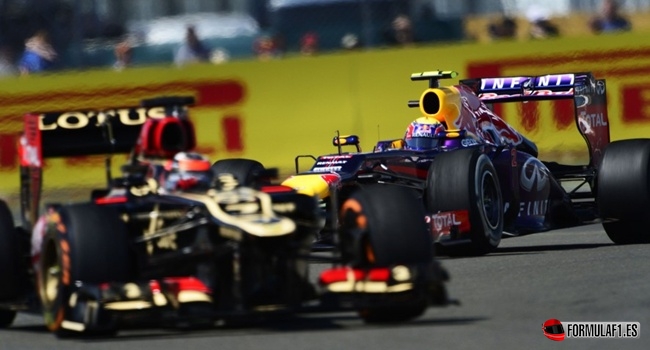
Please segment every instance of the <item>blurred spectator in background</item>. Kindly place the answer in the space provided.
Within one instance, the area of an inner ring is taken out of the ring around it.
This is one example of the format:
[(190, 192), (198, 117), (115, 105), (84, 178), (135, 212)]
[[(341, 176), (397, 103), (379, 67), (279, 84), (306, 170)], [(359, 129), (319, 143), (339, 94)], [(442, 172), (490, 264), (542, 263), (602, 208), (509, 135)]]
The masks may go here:
[(616, 0), (603, 0), (601, 5), (600, 14), (592, 19), (590, 23), (590, 27), (593, 32), (597, 34), (603, 32), (624, 31), (630, 30), (631, 28), (630, 22), (619, 12), (619, 6)]
[(0, 47), (0, 77), (11, 76), (16, 76), (19, 72), (14, 63), (15, 56), (14, 52), (10, 46), (2, 44)]
[(131, 64), (132, 50), (131, 45), (128, 40), (123, 40), (116, 45), (114, 50), (115, 58), (115, 62), (113, 66), (114, 70), (122, 70)]
[(265, 34), (258, 37), (253, 44), (253, 50), (258, 59), (263, 60), (268, 60), (280, 57), (282, 53), (282, 44), (278, 38), (269, 34)]
[(300, 50), (301, 54), (306, 55), (315, 55), (318, 51), (319, 42), (318, 33), (311, 31), (304, 34), (301, 39), (300, 46)]
[(517, 25), (514, 19), (508, 16), (504, 16), (496, 21), (489, 24), (487, 30), (488, 28), (488, 33), (491, 39), (511, 39), (515, 38), (517, 30)]
[(44, 30), (38, 30), (36, 34), (28, 39), (25, 44), (25, 50), (19, 62), (19, 70), (22, 75), (50, 70), (53, 66), (57, 57), (57, 53), (51, 45), (49, 39), (48, 33)]
[(415, 42), (413, 26), (410, 17), (404, 14), (400, 14), (392, 21), (390, 29), (388, 34), (387, 39), (390, 44), (395, 45), (402, 46), (409, 45)]
[(210, 52), (199, 39), (194, 26), (188, 26), (186, 29), (186, 34), (185, 41), (177, 50), (174, 57), (174, 63), (179, 66), (186, 64), (198, 62), (207, 62), (210, 57)]
[(556, 37), (559, 35), (559, 31), (557, 27), (550, 21), (548, 11), (536, 5), (535, 5), (526, 10), (526, 17), (530, 24), (529, 33), (530, 38), (535, 39), (545, 39), (551, 37)]
[(355, 50), (361, 48), (361, 43), (359, 38), (357, 34), (351, 33), (347, 33), (342, 37), (341, 42), (341, 47), (345, 50)]
[(214, 64), (221, 64), (229, 61), (230, 59), (230, 55), (228, 51), (224, 48), (217, 48), (212, 51), (212, 52), (210, 56), (210, 62)]
[(529, 33), (532, 39), (544, 39), (552, 37), (556, 37), (559, 36), (559, 31), (557, 27), (548, 20), (544, 19), (545, 20), (538, 20), (530, 23), (531, 25)]

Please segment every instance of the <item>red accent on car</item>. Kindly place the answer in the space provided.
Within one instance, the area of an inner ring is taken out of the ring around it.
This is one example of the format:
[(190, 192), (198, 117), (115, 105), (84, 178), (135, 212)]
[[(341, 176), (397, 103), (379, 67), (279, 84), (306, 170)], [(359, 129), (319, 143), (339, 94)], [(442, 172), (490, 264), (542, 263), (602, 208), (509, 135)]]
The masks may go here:
[(371, 281), (380, 281), (385, 282), (389, 280), (391, 275), (390, 270), (387, 268), (376, 268), (370, 270), (367, 275), (367, 279)]
[(154, 294), (159, 293), (161, 292), (161, 288), (160, 283), (156, 280), (151, 280), (149, 283), (149, 287), (152, 293)]
[(210, 293), (211, 291), (205, 284), (195, 277), (190, 276), (188, 277), (167, 277), (162, 281), (169, 286), (175, 293), (182, 291), (197, 291), (205, 293)]
[(141, 128), (139, 140), (138, 139), (139, 144), (136, 147), (138, 148), (138, 152), (143, 151), (141, 152), (145, 152), (153, 147), (152, 142), (150, 139), (154, 129), (155, 129), (156, 121), (152, 119), (147, 119)]
[(348, 267), (342, 267), (338, 268), (334, 268), (323, 271), (320, 276), (320, 283), (324, 285), (333, 284), (331, 283), (349, 281), (349, 277), (353, 275), (354, 281), (359, 281), (363, 280), (387, 282), (390, 278), (391, 274), (389, 268), (374, 268), (367, 270), (355, 269)]
[(191, 122), (187, 120), (182, 120), (172, 117), (167, 117), (162, 119), (147, 119), (143, 125), (140, 134), (140, 138), (137, 147), (137, 152), (141, 152), (147, 156), (167, 158), (172, 158), (177, 152), (193, 150), (196, 145), (196, 140), (194, 128)]
[[(39, 130), (39, 125), (40, 117), (35, 114), (28, 114), (24, 116), (24, 132), (21, 138), (17, 142), (19, 143), (16, 151), (20, 158), (20, 166), (41, 168), (43, 165), (41, 137), (41, 134)], [(4, 147), (2, 152), (5, 152)]]
[[(186, 172), (200, 172), (209, 171), (211, 167), (211, 162), (207, 160), (187, 159), (181, 159), (177, 161), (178, 166), (178, 170)], [(171, 170), (173, 166), (168, 169), (166, 165), (165, 168), (167, 170)]]
[(182, 190), (187, 190), (192, 188), (198, 184), (198, 179), (194, 178), (188, 178), (186, 179), (182, 179), (178, 180), (176, 184), (176, 188)]
[(114, 197), (103, 197), (95, 199), (95, 203), (98, 205), (115, 204), (128, 202), (126, 196), (116, 196)]
[(325, 174), (321, 174), (321, 178), (329, 185), (338, 185), (341, 181), (341, 176), (337, 173), (329, 173)]
[(261, 187), (261, 191), (267, 193), (273, 193), (290, 192), (294, 192), (296, 191), (292, 188), (288, 186), (278, 185), (271, 185), (267, 186), (263, 186)]
[(153, 139), (148, 141), (152, 143), (152, 151), (160, 152), (169, 156), (173, 156), (176, 152), (181, 150), (171, 150), (167, 149), (171, 146), (166, 143), (170, 142), (163, 137), (170, 133), (166, 130), (172, 130), (177, 131), (173, 128), (179, 128), (176, 130), (183, 130), (183, 124), (180, 119), (172, 118), (165, 118), (156, 121), (153, 133)]
[(334, 283), (339, 282), (347, 281), (351, 272), (354, 277), (354, 281), (361, 280), (364, 276), (364, 272), (360, 270), (347, 267), (340, 267), (326, 270), (322, 272), (319, 279), (320, 283), (325, 285)]

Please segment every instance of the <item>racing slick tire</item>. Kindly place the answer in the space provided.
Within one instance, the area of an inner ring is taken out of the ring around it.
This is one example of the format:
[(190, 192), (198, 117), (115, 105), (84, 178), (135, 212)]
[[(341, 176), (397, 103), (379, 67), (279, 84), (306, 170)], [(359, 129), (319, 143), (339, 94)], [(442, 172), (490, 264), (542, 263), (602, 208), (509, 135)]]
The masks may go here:
[[(604, 229), (610, 239), (617, 244), (627, 244), (650, 243), (650, 181), (650, 139), (631, 139), (612, 142), (606, 147), (597, 176), (597, 202)], [(615, 218), (616, 221), (607, 221)]]
[[(19, 284), (20, 252), (19, 241), (15, 227), (13, 217), (6, 203), (0, 200), (0, 296), (0, 301), (4, 301), (13, 299), (17, 297), (19, 293)], [(0, 309), (0, 328), (5, 328), (11, 325), (16, 315), (16, 310)]]
[(235, 158), (233, 159), (225, 159), (217, 161), (211, 167), (217, 178), (222, 174), (227, 173), (232, 175), (240, 186), (257, 188), (260, 186), (259, 179), (260, 175), (265, 169), (262, 163), (254, 160), (241, 158)]
[[(426, 227), (424, 209), (415, 191), (396, 186), (374, 184), (362, 187), (351, 195), (342, 205), (340, 213), (341, 221), (340, 242), (344, 260), (353, 266), (364, 267), (424, 264), (432, 262), (434, 255), (431, 237)], [(416, 296), (402, 298), (390, 305), (374, 306), (365, 306), (357, 311), (364, 321), (369, 323), (406, 321), (421, 316), (428, 306), (428, 301), (425, 297)]]
[(428, 262), (433, 258), (432, 240), (427, 230), (424, 209), (415, 191), (397, 186), (373, 184), (361, 187), (350, 196), (343, 204), (341, 208), (341, 242), (345, 260), (359, 266), (388, 266), (396, 264), (406, 264)]
[(13, 217), (10, 210), (5, 202), (0, 200), (0, 282), (0, 301), (6, 300), (16, 297), (18, 293), (18, 283), (19, 281), (18, 274), (20, 254), (19, 239), (14, 223)]
[(427, 175), (425, 198), (426, 196), (427, 210), (431, 213), (462, 210), (468, 210), (470, 225), (470, 244), (446, 245), (442, 251), (453, 255), (481, 255), (489, 253), (497, 248), (502, 237), (504, 221), (504, 206), (497, 173), (490, 159), (476, 148), (469, 148), (440, 154), (433, 160)]
[(78, 323), (84, 318), (70, 304), (88, 303), (91, 297), (77, 295), (74, 303), (70, 302), (76, 281), (80, 281), (87, 285), (127, 281), (130, 275), (131, 261), (126, 226), (115, 211), (110, 208), (95, 205), (90, 203), (61, 206), (49, 215), (44, 232), (39, 269), (37, 274), (39, 294), (41, 300), (43, 314), (47, 328), (60, 337), (79, 335), (112, 335), (117, 331), (114, 320), (99, 317), (91, 327), (73, 332), (63, 326), (65, 320), (73, 320)]

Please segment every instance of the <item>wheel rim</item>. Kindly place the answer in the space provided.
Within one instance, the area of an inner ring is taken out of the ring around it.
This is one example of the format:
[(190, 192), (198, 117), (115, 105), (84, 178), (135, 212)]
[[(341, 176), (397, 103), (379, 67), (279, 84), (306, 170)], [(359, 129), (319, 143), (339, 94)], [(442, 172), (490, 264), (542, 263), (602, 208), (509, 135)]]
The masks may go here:
[(363, 207), (361, 203), (355, 199), (347, 199), (341, 207), (340, 224), (340, 228), (341, 234), (339, 243), (346, 258), (357, 263), (368, 263), (370, 259), (374, 262), (375, 258), (374, 251), (369, 241), (365, 240), (360, 244), (356, 244), (357, 240), (364, 236), (368, 229), (368, 221), (367, 217), (363, 211)]
[(47, 306), (51, 305), (56, 301), (60, 284), (61, 270), (56, 247), (54, 242), (50, 242), (43, 253), (42, 277), (41, 281), (42, 285), (42, 295), (43, 303)]
[(488, 225), (491, 229), (495, 229), (498, 227), (500, 220), (500, 203), (495, 180), (492, 174), (486, 171), (482, 176), (482, 207), (481, 209)]
[(373, 264), (376, 262), (376, 259), (374, 250), (372, 246), (368, 240), (366, 239), (363, 244), (364, 248), (365, 258), (368, 263)]

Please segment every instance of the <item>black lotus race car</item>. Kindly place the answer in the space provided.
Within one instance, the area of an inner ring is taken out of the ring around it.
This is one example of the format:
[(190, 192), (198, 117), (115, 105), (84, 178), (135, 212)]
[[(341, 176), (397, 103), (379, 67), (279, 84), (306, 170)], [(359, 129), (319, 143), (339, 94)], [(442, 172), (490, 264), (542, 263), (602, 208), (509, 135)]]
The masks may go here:
[[(597, 79), (590, 73), (551, 74), (540, 76), (515, 76), (461, 80), (458, 84), (441, 87), (439, 81), (455, 77), (457, 73), (448, 70), (412, 74), (411, 81), (427, 80), (429, 85), (418, 100), (409, 101), (408, 106), (420, 109), (422, 117), (445, 126), (438, 131), (430, 148), (418, 150), (405, 148), (403, 139), (379, 141), (372, 152), (361, 152), (357, 135), (335, 136), (333, 142), (339, 152), (317, 157), (300, 155), (296, 159), (296, 174), (282, 183), (322, 200), (326, 211), (338, 212), (351, 195), (359, 189), (369, 185), (397, 186), (415, 189), (427, 211), (425, 219), (434, 240), (443, 252), (465, 255), (484, 254), (494, 250), (504, 235), (518, 235), (577, 225), (601, 220), (607, 235), (617, 244), (650, 242), (649, 222), (650, 194), (647, 189), (650, 176), (650, 139), (639, 139), (610, 142), (605, 80)], [(509, 125), (494, 112), (494, 105), (500, 103), (560, 99), (573, 100), (575, 127), (585, 141), (589, 154), (589, 164), (577, 166), (539, 160), (536, 145)], [(335, 221), (330, 221), (321, 232), (316, 247), (327, 246), (331, 241), (331, 233), (336, 231)], [(299, 162), (304, 156), (315, 160), (309, 171), (299, 173)], [(343, 152), (341, 147), (357, 147), (354, 152)]]
[[(20, 150), (21, 168), (21, 225), (15, 229), (11, 213), (3, 201), (0, 205), (0, 326), (8, 328), (19, 310), (42, 312), (48, 328), (57, 335), (113, 333), (121, 327), (139, 323), (150, 325), (211, 325), (215, 322), (292, 312), (355, 310), (367, 321), (404, 321), (421, 315), (428, 306), (448, 304), (444, 283), (447, 274), (434, 259), (421, 205), (413, 200), (413, 192), (400, 188), (367, 188), (352, 194), (343, 205), (347, 210), (341, 215), (339, 252), (330, 259), (331, 264), (312, 280), (309, 275), (310, 248), (315, 235), (323, 223), (317, 201), (288, 187), (263, 184), (269, 172), (258, 172), (247, 179), (254, 187), (243, 187), (232, 174), (252, 165), (248, 162), (228, 161), (213, 165), (191, 151), (195, 145), (194, 129), (187, 115), (187, 106), (193, 104), (193, 97), (165, 97), (142, 101), (141, 107), (94, 111), (85, 110), (26, 115)], [(40, 203), (44, 158), (97, 155), (106, 156), (107, 187), (92, 191), (87, 202), (68, 204)], [(122, 176), (112, 177), (110, 155), (129, 153)], [(407, 240), (394, 232), (408, 227)]]

